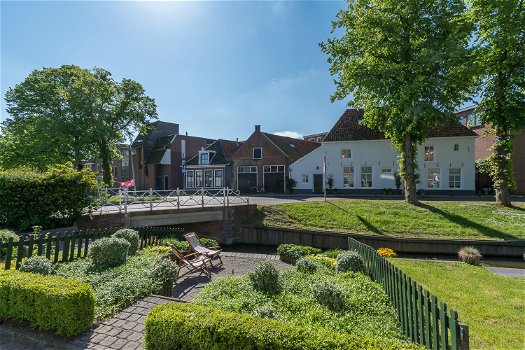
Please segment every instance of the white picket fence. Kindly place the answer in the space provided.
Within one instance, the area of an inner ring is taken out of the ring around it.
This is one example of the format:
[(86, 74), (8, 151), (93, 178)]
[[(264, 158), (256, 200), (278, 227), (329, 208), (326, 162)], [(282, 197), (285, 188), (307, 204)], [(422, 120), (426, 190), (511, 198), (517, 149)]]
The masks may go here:
[(213, 206), (249, 205), (249, 198), (240, 195), (239, 191), (228, 188), (224, 188), (216, 190), (207, 189), (203, 188), (192, 191), (185, 191), (178, 188), (175, 190), (155, 190), (151, 189), (138, 191), (127, 188), (99, 188), (100, 212), (113, 212), (117, 211), (126, 213), (131, 210), (147, 210), (176, 208), (187, 207), (199, 207), (203, 208)]

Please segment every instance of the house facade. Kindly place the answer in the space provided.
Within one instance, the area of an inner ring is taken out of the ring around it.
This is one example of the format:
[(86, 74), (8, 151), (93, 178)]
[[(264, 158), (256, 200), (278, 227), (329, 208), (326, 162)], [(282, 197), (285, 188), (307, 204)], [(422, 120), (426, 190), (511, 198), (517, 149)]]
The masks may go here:
[[(129, 181), (133, 178), (131, 162), (131, 158), (130, 147), (128, 144), (119, 144), (119, 152), (120, 156), (118, 159), (114, 159), (111, 163), (112, 175), (114, 183), (113, 184), (114, 187), (119, 187), (121, 182)], [(102, 166), (102, 162), (99, 158), (96, 158), (83, 162), (83, 167), (90, 169), (95, 173), (98, 184), (102, 182), (103, 172)]]
[(189, 160), (186, 163), (184, 190), (194, 190), (202, 188), (207, 189), (212, 189), (233, 188), (233, 184), (232, 165), (233, 165), (232, 156), (241, 144), (237, 141), (232, 141), (219, 139), (207, 147), (200, 150)]
[(321, 133), (306, 135), (304, 135), (303, 138), (304, 140), (314, 142), (321, 143), (324, 139), (324, 138), (327, 134), (327, 132), (323, 132)]
[(286, 177), (288, 176), (290, 164), (304, 156), (320, 146), (319, 143), (270, 134), (261, 131), (260, 125), (256, 125), (254, 131), (251, 135), (235, 152), (232, 156), (233, 164), (233, 188), (245, 193), (261, 191), (263, 188), (265, 192), (278, 193), (286, 192)]
[(214, 141), (204, 138), (179, 134), (179, 124), (159, 121), (152, 123), (152, 127), (148, 133), (144, 135), (139, 135), (132, 144), (132, 155), (134, 170), (135, 185), (138, 190), (146, 190), (150, 189), (161, 190), (174, 190), (178, 188), (182, 189), (184, 185), (184, 170), (186, 165), (186, 161), (193, 157), (199, 150), (206, 147)]
[[(328, 179), (332, 179), (334, 188), (338, 193), (351, 194), (379, 193), (397, 189), (395, 177), (399, 170), (399, 155), (382, 132), (367, 127), (361, 124), (364, 111), (350, 109), (345, 111), (324, 139), (322, 146), (290, 165), (290, 177), (297, 181), (296, 192), (311, 193), (321, 193)], [(417, 159), (419, 166), (420, 183), (417, 184), (417, 189), (436, 194), (475, 194), (475, 133), (451, 118), (440, 130), (430, 131), (430, 136), (418, 149)], [(326, 179), (323, 179), (323, 169), (326, 165)]]

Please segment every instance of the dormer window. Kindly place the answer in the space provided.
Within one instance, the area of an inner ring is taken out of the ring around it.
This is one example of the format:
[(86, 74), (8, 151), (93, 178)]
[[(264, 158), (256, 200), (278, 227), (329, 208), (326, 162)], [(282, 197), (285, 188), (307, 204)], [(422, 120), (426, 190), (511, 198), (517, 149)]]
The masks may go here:
[(200, 151), (199, 154), (199, 165), (207, 165), (211, 164), (211, 162), (215, 153), (216, 152), (208, 151)]

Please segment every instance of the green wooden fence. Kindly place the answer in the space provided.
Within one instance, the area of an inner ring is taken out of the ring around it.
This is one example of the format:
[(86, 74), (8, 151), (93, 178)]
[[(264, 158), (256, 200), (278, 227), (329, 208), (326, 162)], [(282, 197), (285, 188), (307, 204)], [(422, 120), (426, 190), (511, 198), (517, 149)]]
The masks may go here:
[(440, 350), (464, 350), (469, 348), (468, 325), (458, 321), (458, 313), (453, 309), (448, 312), (446, 303), (438, 300), (436, 296), (432, 294), (379, 254), (371, 247), (348, 237), (349, 249), (354, 250), (361, 254), (364, 260), (366, 272), (375, 281), (381, 284), (397, 311), (403, 333), (412, 341), (424, 345), (427, 349)]
[[(87, 256), (90, 243), (97, 239), (109, 236), (120, 229), (121, 228), (111, 228), (91, 230), (86, 230), (58, 233), (41, 233), (37, 235), (32, 234), (25, 238), (20, 237), (19, 242), (14, 242), (12, 237), (5, 241), (0, 238), (0, 259), (6, 270), (14, 267), (18, 269), (24, 257), (33, 255), (44, 256), (53, 263), (70, 261), (76, 258), (81, 258)], [(167, 227), (145, 227), (141, 228), (133, 228), (139, 232), (140, 240), (140, 248), (157, 245), (160, 243), (163, 238), (175, 238), (182, 240), (183, 229)]]

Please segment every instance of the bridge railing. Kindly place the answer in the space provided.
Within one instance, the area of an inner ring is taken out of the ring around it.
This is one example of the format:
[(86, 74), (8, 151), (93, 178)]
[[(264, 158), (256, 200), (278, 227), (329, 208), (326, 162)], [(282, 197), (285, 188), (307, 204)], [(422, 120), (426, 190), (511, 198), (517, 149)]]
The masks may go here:
[(196, 207), (226, 206), (244, 204), (249, 204), (249, 198), (240, 195), (240, 192), (226, 187), (221, 189), (208, 189), (202, 188), (194, 190), (182, 190), (178, 188), (175, 190), (131, 190), (128, 188), (105, 188), (99, 189), (99, 203), (101, 212), (110, 212), (115, 211), (127, 213), (130, 210), (142, 210), (146, 209), (153, 210), (159, 208), (168, 209), (166, 208)]

